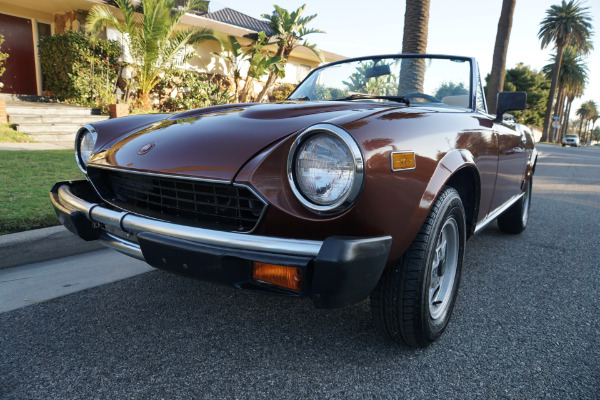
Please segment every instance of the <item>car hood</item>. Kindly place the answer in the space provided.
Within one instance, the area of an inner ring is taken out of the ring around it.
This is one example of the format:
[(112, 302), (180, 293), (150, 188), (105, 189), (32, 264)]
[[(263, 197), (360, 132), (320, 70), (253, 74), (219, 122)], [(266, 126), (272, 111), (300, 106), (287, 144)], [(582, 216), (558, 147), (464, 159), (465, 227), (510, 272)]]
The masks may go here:
[[(354, 103), (322, 102), (316, 103), (294, 102), (271, 104), (246, 105), (200, 109), (172, 115), (168, 118), (136, 131), (128, 133), (96, 152), (90, 161), (90, 165), (119, 168), (142, 172), (153, 172), (230, 181), (244, 164), (272, 143), (317, 123), (345, 123), (377, 113), (404, 107), (382, 103)], [(102, 126), (98, 125), (98, 130), (102, 134)]]

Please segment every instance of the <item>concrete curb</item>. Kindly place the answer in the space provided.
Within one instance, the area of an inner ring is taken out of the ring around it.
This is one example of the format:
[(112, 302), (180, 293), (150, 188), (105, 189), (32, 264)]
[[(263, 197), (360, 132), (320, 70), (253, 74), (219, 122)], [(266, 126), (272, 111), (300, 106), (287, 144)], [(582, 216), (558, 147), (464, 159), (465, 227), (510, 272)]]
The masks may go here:
[(99, 241), (86, 242), (70, 232), (62, 226), (52, 227), (0, 236), (0, 269), (8, 268), (26, 264), (50, 260), (105, 248)]

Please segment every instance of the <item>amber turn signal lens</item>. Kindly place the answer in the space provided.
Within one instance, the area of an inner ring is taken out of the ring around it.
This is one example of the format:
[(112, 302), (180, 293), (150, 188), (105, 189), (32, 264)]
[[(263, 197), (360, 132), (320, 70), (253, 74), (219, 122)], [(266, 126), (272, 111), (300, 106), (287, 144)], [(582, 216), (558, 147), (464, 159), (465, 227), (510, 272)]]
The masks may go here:
[(391, 156), (392, 158), (392, 170), (395, 171), (410, 169), (414, 169), (416, 166), (415, 156), (414, 152), (393, 152)]
[(300, 269), (296, 267), (284, 266), (257, 262), (253, 262), (252, 267), (252, 278), (256, 280), (272, 284), (278, 286), (297, 291), (301, 289), (302, 282)]

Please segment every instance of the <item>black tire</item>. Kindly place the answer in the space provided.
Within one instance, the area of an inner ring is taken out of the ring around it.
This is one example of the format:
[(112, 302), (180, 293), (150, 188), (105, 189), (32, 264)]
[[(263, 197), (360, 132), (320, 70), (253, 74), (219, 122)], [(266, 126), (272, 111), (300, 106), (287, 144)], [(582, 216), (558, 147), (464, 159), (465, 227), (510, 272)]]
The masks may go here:
[(565, 147), (567, 145), (563, 144), (562, 143), (562, 147)]
[(533, 177), (530, 178), (526, 188), (524, 196), (498, 217), (497, 220), (500, 230), (506, 233), (516, 234), (520, 233), (526, 229), (529, 218), (529, 214), (531, 202), (532, 184)]
[[(456, 189), (446, 187), (440, 194), (416, 237), (396, 265), (385, 272), (370, 298), (374, 326), (387, 338), (414, 347), (426, 347), (441, 336), (449, 321), (456, 298), (460, 279), (466, 237), (464, 208)], [(446, 247), (442, 246), (445, 239)]]

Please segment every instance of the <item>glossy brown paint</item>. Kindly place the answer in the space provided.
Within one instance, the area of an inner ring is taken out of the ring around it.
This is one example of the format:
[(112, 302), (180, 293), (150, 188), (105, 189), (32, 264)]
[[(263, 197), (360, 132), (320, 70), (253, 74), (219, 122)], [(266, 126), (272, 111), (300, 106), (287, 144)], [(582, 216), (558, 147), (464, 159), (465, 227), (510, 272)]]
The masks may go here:
[[(203, 114), (175, 115), (169, 118), (123, 136), (117, 143), (103, 142), (112, 146), (104, 148), (90, 160), (93, 165), (140, 171), (149, 171), (217, 180), (232, 181), (239, 170), (245, 163), (272, 143), (319, 122), (332, 121), (342, 116), (351, 115), (353, 119), (363, 114), (371, 114), (375, 110), (390, 107), (376, 104), (329, 103), (318, 106), (312, 103), (264, 104), (252, 106), (244, 105), (236, 107), (221, 107)], [(153, 150), (142, 156), (137, 152), (147, 144), (154, 144)], [(105, 129), (103, 122), (94, 125), (101, 133), (115, 128)]]
[[(371, 236), (391, 234), (394, 239), (390, 256), (391, 263), (398, 258), (410, 244), (421, 226), (439, 192), (455, 172), (463, 168), (471, 168), (479, 179), (477, 183), (481, 194), (477, 217), (480, 222), (490, 213), (498, 164), (498, 137), (511, 132), (510, 128), (495, 125), (490, 116), (435, 108), (426, 109), (414, 107), (382, 110), (360, 119), (352, 119), (347, 116), (336, 119), (335, 123), (350, 132), (360, 145), (365, 159), (366, 179), (362, 193), (353, 208), (341, 215), (330, 217), (318, 216), (304, 208), (290, 190), (285, 169), (289, 149), (294, 137), (272, 146), (245, 167), (236, 180), (250, 183), (266, 198), (270, 206), (264, 221), (257, 233), (274, 236), (323, 239), (332, 235)], [(392, 172), (390, 166), (390, 152), (412, 149), (417, 154), (416, 170)], [(512, 196), (519, 192), (519, 184), (502, 191), (503, 195)], [(524, 175), (522, 170), (513, 180), (518, 181)]]
[[(92, 160), (93, 164), (120, 168), (248, 183), (269, 203), (268, 209), (255, 234), (302, 239), (324, 239), (331, 236), (354, 236), (363, 237), (392, 235), (393, 241), (388, 264), (395, 262), (410, 244), (422, 225), (439, 192), (454, 174), (466, 168), (470, 169), (479, 198), (475, 201), (476, 219), (479, 223), (505, 200), (519, 193), (525, 170), (530, 171), (535, 160), (532, 141), (521, 142), (521, 135), (510, 126), (494, 123), (489, 115), (450, 108), (407, 107), (390, 103), (334, 102), (307, 103), (290, 102), (281, 104), (229, 106), (179, 114), (137, 132), (132, 128), (121, 138), (103, 139), (98, 148), (102, 150)], [(350, 209), (339, 215), (322, 216), (306, 209), (291, 191), (287, 176), (287, 158), (296, 134), (317, 123), (329, 123), (345, 129), (358, 143), (365, 161), (365, 179), (363, 189), (356, 202)], [(416, 169), (392, 172), (390, 165), (390, 152), (404, 150), (415, 151)], [(137, 151), (147, 143), (155, 143), (155, 147), (147, 154), (139, 155)], [(116, 131), (115, 124), (109, 128), (101, 123), (96, 125), (102, 138), (105, 131)]]

